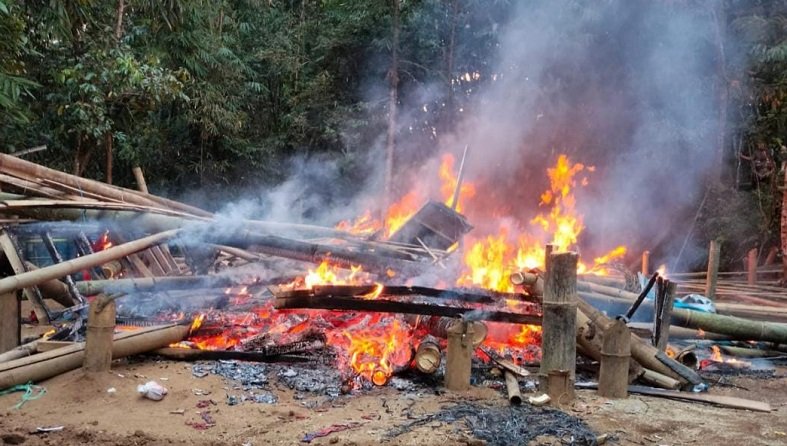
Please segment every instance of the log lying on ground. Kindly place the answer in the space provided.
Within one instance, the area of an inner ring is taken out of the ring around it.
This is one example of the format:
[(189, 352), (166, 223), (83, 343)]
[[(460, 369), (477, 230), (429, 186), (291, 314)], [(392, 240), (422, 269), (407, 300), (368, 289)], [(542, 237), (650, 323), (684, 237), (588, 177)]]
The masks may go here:
[[(671, 321), (673, 325), (688, 328), (697, 329), (729, 336), (739, 340), (750, 340), (781, 343), (787, 343), (787, 324), (769, 322), (755, 321), (737, 317), (696, 311), (684, 309), (673, 308)], [(606, 300), (609, 304), (624, 307), (636, 298), (635, 294), (616, 289), (616, 296), (601, 295), (596, 293), (590, 293), (590, 296)], [(580, 297), (588, 297), (587, 293), (580, 293)], [(721, 308), (723, 304), (716, 304)]]
[(16, 347), (13, 349), (0, 354), (0, 364), (6, 362), (17, 359), (29, 356), (35, 354), (37, 351), (40, 340), (36, 340)]
[(273, 355), (263, 352), (228, 351), (222, 350), (202, 350), (187, 348), (178, 348), (166, 347), (150, 351), (151, 354), (158, 355), (168, 359), (183, 361), (198, 361), (209, 360), (213, 361), (224, 360), (237, 360), (253, 362), (271, 363), (275, 362), (279, 363), (284, 362), (309, 362), (309, 358), (289, 354), (281, 355), (277, 354)]
[(515, 375), (508, 371), (504, 371), (504, 375), (507, 389), (508, 398), (511, 405), (521, 405), (522, 401), (521, 393), (518, 381)]
[(177, 235), (178, 229), (159, 233), (101, 251), (37, 270), (24, 273), (0, 279), (0, 294), (19, 289), (34, 286), (44, 282), (78, 272), (140, 251), (154, 245), (159, 244)]
[[(75, 304), (69, 292), (68, 286), (63, 282), (57, 279), (53, 279), (40, 283), (38, 286), (41, 293), (44, 298), (53, 300), (65, 307), (70, 307)], [(28, 271), (35, 271), (39, 269), (36, 265), (26, 261), (25, 264)]]
[[(85, 343), (78, 343), (72, 346), (66, 347), (0, 364), (0, 390), (32, 381), (38, 382), (80, 367), (84, 359)], [(142, 329), (137, 331), (115, 334), (112, 351), (112, 358), (118, 358), (148, 352), (181, 341), (188, 333), (190, 327), (181, 325), (167, 325)]]

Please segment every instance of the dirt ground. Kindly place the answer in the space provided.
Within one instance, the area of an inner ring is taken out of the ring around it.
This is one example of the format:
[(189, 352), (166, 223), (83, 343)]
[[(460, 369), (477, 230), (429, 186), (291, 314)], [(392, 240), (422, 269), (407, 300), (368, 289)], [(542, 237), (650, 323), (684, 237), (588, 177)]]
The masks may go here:
[[(49, 445), (91, 444), (110, 445), (301, 445), (304, 435), (337, 424), (351, 424), (352, 428), (315, 439), (311, 444), (369, 445), (374, 444), (409, 445), (485, 444), (473, 437), (462, 421), (427, 423), (393, 439), (386, 439), (384, 435), (391, 427), (406, 423), (415, 416), (433, 413), (446, 403), (473, 400), (504, 406), (508, 403), (500, 391), (478, 386), (463, 394), (442, 393), (426, 390), (419, 392), (400, 392), (389, 386), (358, 395), (349, 395), (308, 408), (287, 388), (273, 382), (271, 388), (280, 401), (271, 404), (247, 401), (231, 406), (227, 404), (227, 394), (233, 392), (234, 383), (214, 374), (199, 378), (192, 375), (192, 364), (149, 359), (115, 362), (111, 373), (90, 378), (77, 370), (41, 383), (46, 389), (46, 394), (18, 409), (10, 409), (21, 400), (21, 392), (0, 397), (0, 444)], [(610, 401), (598, 397), (591, 391), (579, 391), (577, 401), (565, 411), (584, 420), (596, 434), (612, 434), (608, 444), (635, 445), (745, 444), (750, 445), (787, 445), (787, 369), (779, 368), (775, 379), (735, 378), (733, 387), (713, 387), (714, 393), (768, 401), (776, 410), (767, 414), (634, 395), (625, 400)], [(139, 396), (135, 386), (152, 379), (168, 387), (170, 393), (161, 401), (150, 401)], [(216, 425), (200, 431), (200, 411), (208, 410)], [(64, 426), (62, 431), (43, 434), (32, 433), (39, 427)], [(201, 400), (215, 400), (205, 408), (196, 408)], [(530, 444), (561, 444), (552, 439)]]

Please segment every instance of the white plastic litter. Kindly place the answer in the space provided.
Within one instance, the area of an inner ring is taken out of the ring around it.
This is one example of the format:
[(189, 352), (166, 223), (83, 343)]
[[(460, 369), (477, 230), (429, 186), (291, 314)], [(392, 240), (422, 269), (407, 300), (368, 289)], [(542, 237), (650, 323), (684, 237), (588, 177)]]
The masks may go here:
[(142, 396), (151, 400), (158, 401), (162, 400), (168, 392), (167, 388), (154, 381), (150, 381), (142, 385), (137, 386), (137, 390)]

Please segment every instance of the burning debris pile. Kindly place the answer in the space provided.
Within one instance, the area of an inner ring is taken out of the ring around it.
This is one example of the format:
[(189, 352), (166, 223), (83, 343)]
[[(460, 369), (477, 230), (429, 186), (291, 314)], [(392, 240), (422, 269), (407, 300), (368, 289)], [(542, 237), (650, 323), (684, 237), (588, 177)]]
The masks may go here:
[[(171, 200), (77, 177), (0, 154), (0, 181), (4, 190), (0, 208), (5, 218), (0, 242), (5, 256), (6, 277), (0, 280), (2, 324), (18, 326), (20, 316), (14, 292), (21, 291), (35, 310), (28, 319), (54, 327), (47, 335), (17, 347), (20, 340), (4, 330), (0, 358), (0, 389), (46, 378), (83, 365), (86, 370), (107, 370), (111, 359), (150, 351), (179, 360), (240, 360), (285, 364), (276, 376), (288, 378), (299, 363), (335, 368), (340, 380), (332, 387), (346, 393), (363, 387), (387, 385), (398, 373), (441, 374), (448, 389), (460, 390), (469, 386), (472, 360), (491, 363), (505, 381), (511, 402), (522, 402), (519, 382), (537, 371), (543, 389), (558, 407), (571, 399), (576, 378), (576, 351), (599, 370), (599, 391), (604, 395), (621, 398), (634, 380), (670, 390), (704, 391), (708, 386), (696, 369), (704, 363), (683, 361), (691, 356), (671, 345), (670, 325), (706, 331), (744, 341), (787, 343), (787, 333), (783, 326), (675, 307), (677, 285), (658, 273), (632, 291), (613, 263), (627, 253), (623, 245), (584, 264), (573, 254), (584, 226), (576, 207), (573, 189), (589, 180), (577, 176), (594, 171), (561, 155), (548, 173), (551, 186), (541, 197), (542, 210), (525, 229), (502, 224), (496, 230), (474, 231), (471, 207), (477, 189), (452, 170), (453, 158), (445, 156), (440, 172), (442, 201), (433, 201), (413, 190), (389, 208), (383, 220), (370, 212), (332, 228), (254, 220), (232, 220)], [(630, 332), (636, 318), (655, 321), (650, 342)], [(216, 366), (210, 372), (244, 373)]]

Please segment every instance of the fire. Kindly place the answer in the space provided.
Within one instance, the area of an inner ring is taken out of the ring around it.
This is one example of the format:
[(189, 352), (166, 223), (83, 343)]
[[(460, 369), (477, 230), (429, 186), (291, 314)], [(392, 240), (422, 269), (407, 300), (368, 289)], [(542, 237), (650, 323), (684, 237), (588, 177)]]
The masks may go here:
[(309, 269), (304, 279), (305, 288), (310, 289), (317, 285), (348, 285), (366, 283), (368, 276), (363, 270), (361, 266), (351, 266), (350, 272), (334, 266), (327, 261), (323, 261), (315, 270)]
[(724, 362), (720, 349), (717, 345), (712, 345), (711, 348), (711, 360), (717, 362)]
[[(540, 206), (550, 206), (549, 211), (540, 213), (530, 221), (530, 231), (524, 231), (515, 237), (510, 236), (511, 229), (501, 226), (497, 235), (490, 235), (471, 243), (464, 258), (465, 270), (456, 283), (465, 286), (473, 285), (505, 292), (513, 292), (513, 287), (508, 281), (508, 275), (513, 271), (543, 267), (545, 256), (544, 244), (552, 243), (555, 252), (566, 251), (575, 247), (584, 228), (583, 219), (576, 209), (576, 201), (573, 189), (579, 184), (585, 187), (588, 183), (587, 178), (577, 179), (578, 175), (583, 172), (593, 172), (594, 168), (579, 163), (573, 164), (566, 155), (560, 155), (555, 166), (548, 169), (547, 173), (550, 180), (550, 188), (541, 195)], [(601, 275), (608, 274), (604, 265), (623, 257), (627, 251), (626, 246), (619, 246), (610, 252), (595, 258), (592, 267), (580, 262), (578, 266), (578, 273), (590, 272)], [(532, 234), (542, 233), (541, 238)]]
[[(441, 182), (441, 194), (445, 205), (449, 207), (453, 206), (453, 198), (458, 182), (458, 175), (454, 174), (454, 156), (446, 152), (442, 157), (441, 165), (439, 171), (439, 175)], [(476, 194), (476, 189), (474, 184), (463, 181), (460, 187), (458, 201), (456, 208), (456, 212), (462, 212), (463, 204), (467, 200), (473, 198)]]
[(380, 225), (379, 221), (374, 218), (370, 210), (366, 210), (361, 216), (352, 221), (341, 221), (336, 227), (337, 229), (359, 235), (371, 234), (379, 230), (381, 225)]
[(374, 315), (364, 328), (350, 330), (330, 332), (328, 339), (329, 344), (342, 347), (347, 352), (349, 365), (356, 374), (378, 385), (384, 385), (398, 366), (405, 366), (410, 362), (412, 354), (412, 348), (402, 348), (411, 344), (412, 336), (412, 329), (406, 324), (395, 318)]
[(112, 248), (113, 244), (110, 238), (109, 232), (108, 230), (103, 232), (93, 244), (92, 248), (94, 252), (98, 252), (107, 249)]

